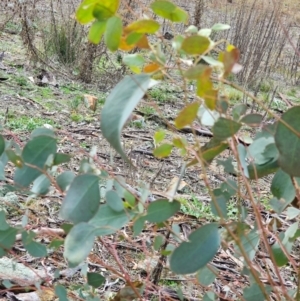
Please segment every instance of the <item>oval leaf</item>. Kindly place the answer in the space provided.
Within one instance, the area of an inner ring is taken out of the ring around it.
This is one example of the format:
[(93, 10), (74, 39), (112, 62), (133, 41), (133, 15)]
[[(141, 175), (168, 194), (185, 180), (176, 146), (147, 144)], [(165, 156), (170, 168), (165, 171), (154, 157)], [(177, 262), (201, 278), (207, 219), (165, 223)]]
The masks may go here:
[[(47, 160), (50, 155), (55, 155), (57, 148), (56, 143), (56, 139), (52, 137), (48, 136), (37, 136), (28, 142), (25, 146), (22, 152), (22, 158), (24, 162), (37, 167), (42, 170), (45, 168), (45, 164)], [(42, 173), (38, 170), (24, 165), (22, 168), (17, 168), (14, 178), (15, 183), (21, 186), (27, 187)]]
[(94, 217), (89, 221), (89, 224), (93, 226), (95, 229), (95, 234), (100, 236), (104, 235), (108, 235), (114, 233), (118, 230), (122, 228), (129, 220), (131, 216), (131, 212), (125, 210), (118, 212), (113, 210), (106, 204), (100, 206), (98, 211)]
[(120, 212), (124, 210), (124, 207), (122, 199), (119, 196), (116, 191), (111, 190), (107, 192), (105, 196), (108, 206), (113, 210), (117, 212)]
[(68, 191), (66, 196), (63, 201), (60, 211), (60, 216), (65, 219), (74, 223), (84, 222), (90, 220), (95, 214), (99, 207), (100, 201), (99, 178), (94, 175), (84, 174), (76, 177), (73, 181)]
[[(300, 125), (299, 121), (300, 115), (300, 106), (295, 106), (284, 113), (278, 123), (275, 135), (275, 143), (279, 151), (279, 164), (282, 169), (291, 176), (300, 177), (300, 161), (298, 156), (300, 152), (300, 135), (299, 137), (300, 129)], [(284, 121), (285, 125), (280, 121)]]
[(217, 120), (217, 121), (212, 128), (213, 133), (216, 140), (222, 141), (228, 138), (233, 136), (240, 128), (241, 126), (241, 124), (232, 120), (221, 117)]
[(211, 261), (217, 252), (220, 245), (220, 237), (218, 228), (218, 224), (212, 223), (201, 227), (188, 236), (189, 242), (183, 242), (172, 254), (170, 260), (170, 265), (171, 269), (174, 273), (181, 274), (188, 274), (193, 273), (202, 268)]
[(162, 144), (162, 145), (154, 149), (153, 153), (155, 157), (159, 158), (163, 158), (168, 157), (171, 153), (173, 146), (170, 144)]
[(95, 229), (92, 225), (83, 222), (78, 224), (73, 227), (67, 236), (65, 240), (64, 248), (64, 256), (68, 262), (70, 267), (75, 267), (85, 260), (89, 254), (93, 246), (95, 235), (94, 233)]
[(240, 121), (241, 122), (246, 124), (250, 126), (259, 126), (261, 123), (263, 119), (263, 117), (262, 115), (253, 113), (254, 114), (249, 114), (242, 117)]
[(188, 125), (190, 125), (194, 120), (197, 116), (198, 111), (200, 104), (197, 102), (193, 102), (195, 103), (188, 104), (178, 115), (175, 120), (175, 124), (178, 129), (181, 129)]
[(90, 29), (88, 37), (89, 41), (95, 44), (99, 44), (104, 33), (106, 28), (106, 21), (101, 21), (95, 20), (97, 21), (94, 21)]
[(139, 102), (147, 90), (156, 84), (157, 82), (151, 79), (149, 75), (141, 74), (140, 75), (126, 76), (122, 81), (117, 84), (108, 97), (102, 110), (101, 115), (101, 128), (103, 136), (104, 136), (115, 150), (128, 162), (130, 162), (122, 148), (120, 137), (122, 129), (128, 119), (136, 106)]
[(145, 217), (146, 220), (153, 223), (160, 223), (165, 221), (171, 217), (177, 212), (179, 211), (180, 207), (180, 203), (177, 201), (170, 202), (170, 201), (165, 199), (161, 199), (155, 201), (149, 205), (147, 210), (147, 214)]
[(122, 20), (118, 17), (114, 16), (107, 20), (105, 35), (104, 36), (106, 46), (107, 44), (108, 49), (112, 51), (116, 51), (118, 48), (120, 44), (122, 33)]
[(192, 36), (185, 38), (183, 42), (181, 47), (187, 54), (194, 55), (200, 55), (207, 51), (210, 46), (210, 41), (207, 37), (194, 35), (196, 36)]

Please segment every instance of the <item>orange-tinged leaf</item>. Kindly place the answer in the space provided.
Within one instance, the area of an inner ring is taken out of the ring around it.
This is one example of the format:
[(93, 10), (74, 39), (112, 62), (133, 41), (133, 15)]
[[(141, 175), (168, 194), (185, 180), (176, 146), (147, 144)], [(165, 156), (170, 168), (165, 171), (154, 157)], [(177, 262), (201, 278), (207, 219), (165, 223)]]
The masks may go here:
[[(231, 45), (232, 47), (227, 46), (229, 47), (226, 48), (231, 50), (228, 50), (219, 54), (219, 61), (221, 61), (223, 63), (224, 67), (224, 77), (227, 77), (234, 68), (241, 65), (236, 64), (239, 62), (240, 54), (239, 50)], [(238, 68), (238, 71), (242, 70), (240, 69), (242, 68)]]
[(138, 48), (143, 49), (150, 49), (150, 48), (147, 37), (145, 34), (139, 41), (136, 45)]
[(194, 55), (200, 55), (204, 53), (209, 49), (210, 45), (210, 41), (207, 37), (195, 35), (196, 36), (192, 36), (185, 38), (183, 42), (181, 47), (187, 54)]
[(144, 19), (146, 20), (139, 20), (132, 23), (127, 26), (126, 27), (124, 30), (125, 33), (129, 33), (133, 32), (145, 34), (152, 34), (156, 32), (159, 29), (160, 25), (157, 21)]
[(147, 73), (151, 73), (156, 71), (159, 70), (160, 66), (159, 64), (155, 63), (151, 63), (147, 65), (143, 68), (143, 72)]
[(155, 157), (160, 158), (168, 157), (171, 153), (173, 146), (170, 144), (162, 144), (162, 145), (154, 149), (153, 153)]
[(197, 83), (197, 95), (205, 100), (206, 105), (210, 110), (214, 110), (216, 107), (218, 92), (218, 90), (213, 89), (213, 84), (210, 78), (212, 72), (212, 68), (207, 68), (199, 77)]
[(126, 42), (126, 37), (121, 37), (120, 43), (119, 45), (119, 49), (125, 51), (129, 51), (135, 48), (135, 45), (128, 45)]
[(133, 33), (129, 33), (126, 38), (126, 43), (129, 45), (134, 45), (140, 41), (143, 36), (144, 35), (140, 33), (132, 32)]
[(197, 115), (198, 110), (200, 105), (199, 102), (193, 102), (195, 103), (188, 104), (178, 115), (175, 120), (175, 126), (179, 129), (181, 129), (186, 126), (191, 124), (193, 122)]

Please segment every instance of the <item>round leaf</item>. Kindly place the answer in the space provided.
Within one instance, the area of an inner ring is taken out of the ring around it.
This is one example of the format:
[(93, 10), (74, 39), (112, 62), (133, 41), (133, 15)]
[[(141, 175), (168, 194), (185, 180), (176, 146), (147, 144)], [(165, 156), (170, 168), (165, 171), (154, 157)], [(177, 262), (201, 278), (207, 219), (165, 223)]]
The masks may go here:
[(170, 260), (170, 265), (171, 269), (174, 273), (181, 274), (188, 274), (193, 273), (202, 268), (211, 261), (217, 252), (220, 245), (220, 237), (218, 228), (218, 224), (212, 223), (201, 227), (188, 236), (189, 242), (183, 242), (172, 254)]
[(165, 199), (161, 199), (155, 201), (149, 205), (147, 210), (147, 214), (145, 217), (146, 220), (153, 223), (160, 223), (165, 221), (171, 217), (177, 212), (179, 211), (180, 207), (180, 203), (177, 201), (170, 202), (170, 201)]
[(94, 175), (84, 174), (76, 177), (73, 181), (68, 191), (66, 196), (63, 201), (60, 211), (60, 216), (65, 219), (74, 223), (77, 223), (90, 220), (94, 216), (97, 211), (99, 207), (100, 201), (99, 178)]
[(182, 44), (182, 50), (184, 50), (187, 54), (194, 55), (200, 55), (207, 51), (210, 46), (210, 41), (207, 37), (195, 35), (196, 36), (192, 36), (185, 38)]

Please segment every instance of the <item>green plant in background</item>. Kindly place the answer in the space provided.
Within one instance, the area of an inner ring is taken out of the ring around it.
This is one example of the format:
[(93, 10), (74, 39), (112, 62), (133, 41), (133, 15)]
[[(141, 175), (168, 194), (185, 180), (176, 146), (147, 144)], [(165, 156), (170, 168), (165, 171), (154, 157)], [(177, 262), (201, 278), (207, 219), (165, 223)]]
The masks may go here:
[(155, 107), (154, 109), (152, 106), (142, 106), (140, 109), (141, 112), (146, 116), (155, 115), (156, 113)]
[(32, 131), (39, 127), (43, 126), (44, 124), (48, 124), (54, 127), (56, 126), (56, 124), (53, 120), (49, 119), (45, 119), (37, 117), (19, 116), (17, 117), (13, 115), (10, 115), (6, 124), (6, 126), (12, 130), (17, 131)]

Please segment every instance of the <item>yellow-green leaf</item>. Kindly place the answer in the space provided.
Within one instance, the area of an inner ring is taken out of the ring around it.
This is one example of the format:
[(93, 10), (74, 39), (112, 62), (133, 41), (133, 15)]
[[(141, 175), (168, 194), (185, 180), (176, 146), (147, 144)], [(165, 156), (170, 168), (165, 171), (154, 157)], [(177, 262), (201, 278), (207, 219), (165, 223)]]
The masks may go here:
[(163, 158), (169, 156), (171, 153), (173, 146), (170, 144), (162, 144), (162, 145), (154, 149), (153, 153), (155, 157), (159, 158)]
[(88, 37), (90, 42), (94, 43), (95, 44), (99, 44), (104, 33), (106, 26), (106, 21), (101, 21), (95, 20), (97, 21), (94, 21), (90, 29)]
[(151, 5), (151, 8), (155, 14), (156, 14), (164, 18), (172, 21), (173, 22), (179, 22), (186, 23), (188, 19), (188, 14), (183, 10), (172, 3), (168, 1), (162, 0), (156, 0), (158, 1), (154, 1)]
[(187, 54), (194, 55), (200, 55), (207, 51), (209, 49), (210, 45), (210, 41), (207, 37), (195, 35), (196, 36), (192, 36), (185, 38), (182, 44), (182, 50), (184, 50)]
[(96, 4), (97, 4), (98, 0), (86, 0), (81, 3), (76, 12), (76, 17), (78, 21), (82, 24), (86, 24), (94, 20), (95, 16), (93, 14), (94, 9)]
[(162, 142), (165, 137), (166, 133), (164, 132), (166, 131), (160, 130), (156, 132), (155, 132), (154, 136), (154, 140), (157, 145), (159, 143)]
[(118, 48), (120, 44), (122, 33), (122, 20), (118, 17), (114, 16), (107, 20), (107, 22), (106, 29), (104, 39), (105, 37), (105, 42), (110, 51), (116, 51)]
[(120, 0), (98, 0), (97, 3), (94, 8), (93, 13), (94, 17), (100, 21), (104, 21), (111, 17), (115, 15), (115, 14), (118, 9), (120, 2)]
[(160, 25), (159, 23), (153, 20), (149, 20), (145, 19), (146, 20), (139, 20), (132, 23), (127, 26), (124, 30), (127, 34), (127, 32), (132, 32), (146, 34), (152, 34), (156, 32), (159, 29)]
[(181, 129), (186, 126), (192, 123), (196, 117), (200, 104), (197, 102), (193, 102), (195, 103), (188, 104), (178, 115), (175, 120), (175, 124), (178, 129)]

